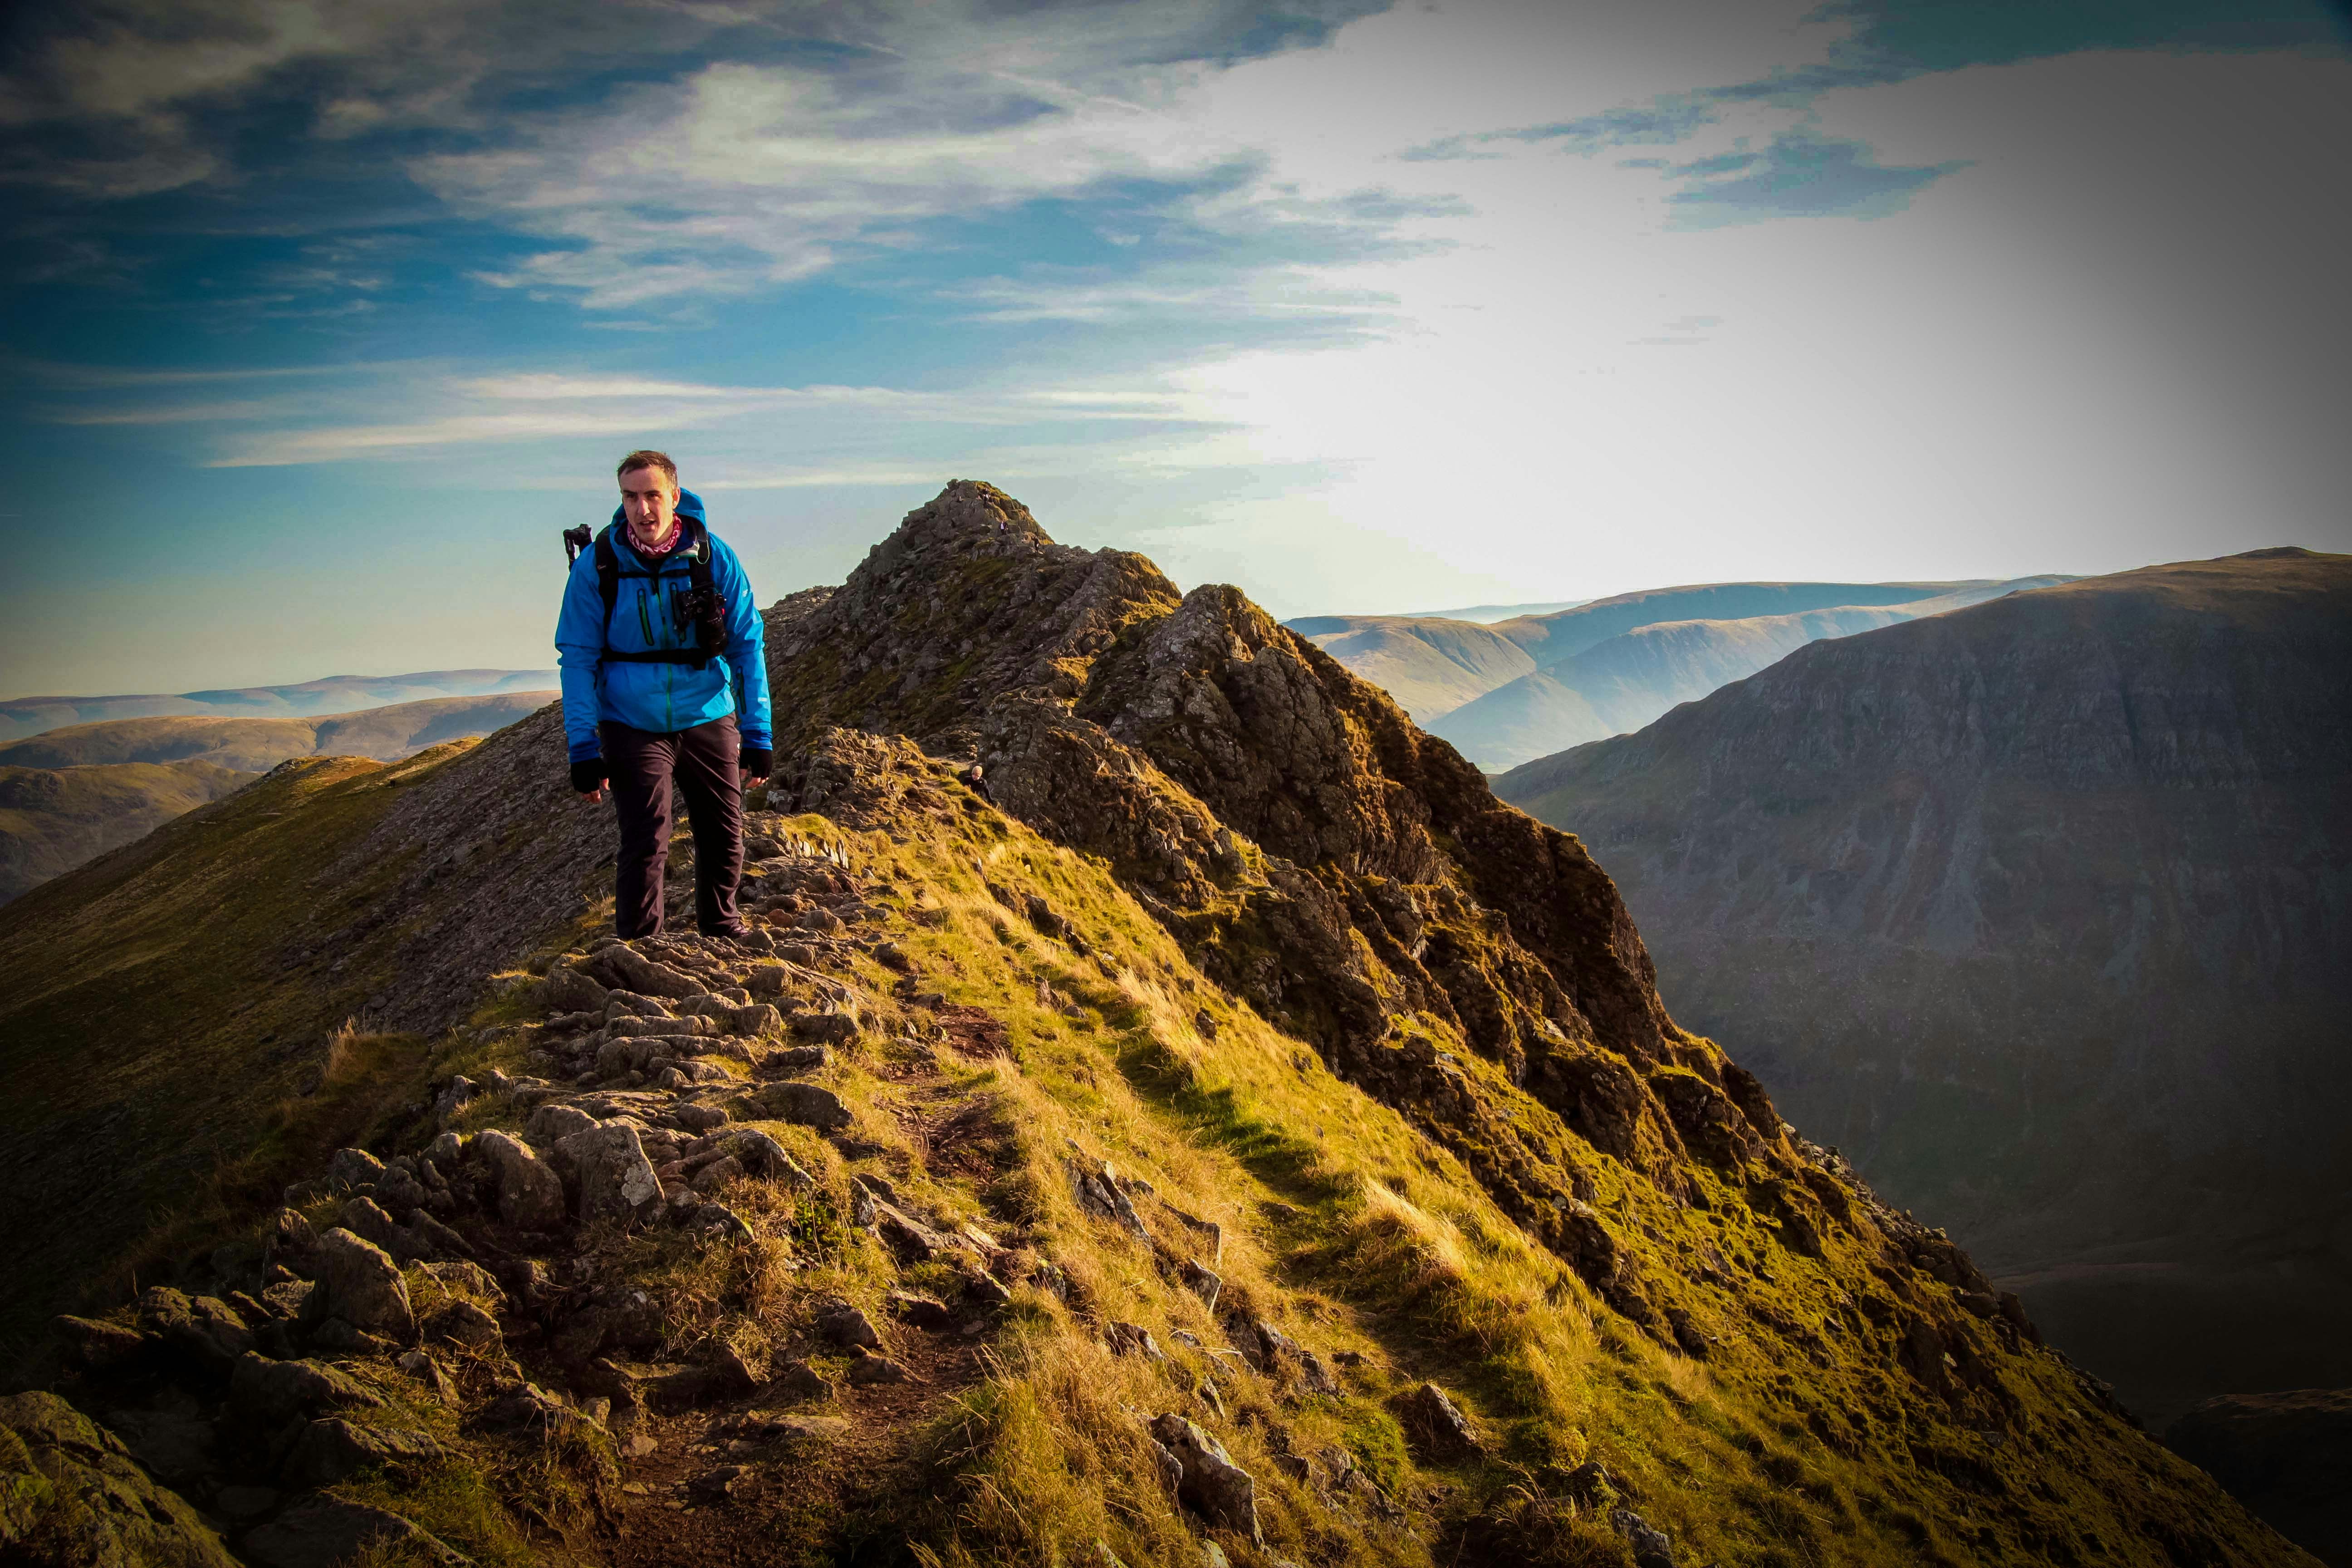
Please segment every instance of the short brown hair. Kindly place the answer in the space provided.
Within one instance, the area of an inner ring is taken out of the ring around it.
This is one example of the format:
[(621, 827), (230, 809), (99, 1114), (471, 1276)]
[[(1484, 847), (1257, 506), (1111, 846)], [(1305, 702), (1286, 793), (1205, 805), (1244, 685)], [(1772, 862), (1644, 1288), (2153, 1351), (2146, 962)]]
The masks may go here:
[(621, 460), (616, 470), (616, 479), (635, 469), (647, 468), (656, 469), (666, 476), (670, 489), (675, 493), (679, 489), (676, 464), (666, 453), (652, 449), (633, 450)]

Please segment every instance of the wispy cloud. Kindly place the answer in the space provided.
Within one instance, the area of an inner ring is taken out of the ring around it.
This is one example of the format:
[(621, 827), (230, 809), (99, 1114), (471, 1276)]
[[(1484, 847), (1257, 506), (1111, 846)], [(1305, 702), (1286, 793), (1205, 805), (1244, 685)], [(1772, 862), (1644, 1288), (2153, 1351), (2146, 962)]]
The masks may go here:
[[(433, 410), (428, 416), (389, 419), (329, 420), (233, 437), (208, 467), (273, 467), (335, 463), (585, 437), (664, 435), (735, 427), (770, 432), (822, 426), (828, 443), (877, 439), (874, 432), (921, 431), (934, 444), (956, 427), (1054, 429), (1083, 443), (1088, 427), (1204, 426), (1197, 402), (1174, 392), (1081, 386), (980, 388), (946, 392), (836, 385), (781, 386), (740, 385), (567, 373), (530, 373), (491, 376), (447, 376), (399, 382), (374, 395), (375, 401)], [(178, 407), (84, 413), (79, 423), (194, 422), (231, 417), (220, 405), (192, 404)], [(826, 465), (760, 470), (771, 477), (740, 481), (755, 489), (845, 482), (806, 476), (853, 471)], [(265, 410), (283, 422), (290, 411), (282, 402)]]
[(1939, 178), (1969, 165), (1959, 159), (1920, 167), (1882, 166), (1865, 145), (1854, 141), (1826, 137), (1801, 127), (1777, 133), (1761, 152), (1745, 149), (1669, 167), (1683, 183), (1670, 196), (1676, 227), (1696, 228), (1788, 217), (1881, 217), (1905, 209), (1917, 192)]

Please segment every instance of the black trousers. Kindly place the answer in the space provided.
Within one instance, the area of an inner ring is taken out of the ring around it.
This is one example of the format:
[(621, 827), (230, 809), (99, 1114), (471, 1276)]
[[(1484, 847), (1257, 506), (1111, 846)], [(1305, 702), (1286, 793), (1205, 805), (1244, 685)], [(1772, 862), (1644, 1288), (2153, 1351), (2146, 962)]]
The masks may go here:
[(613, 789), (621, 837), (615, 891), (615, 928), (622, 938), (653, 935), (663, 930), (665, 875), (673, 823), (672, 782), (685, 796), (695, 848), (697, 924), (704, 934), (739, 935), (743, 930), (736, 901), (744, 860), (740, 746), (737, 722), (731, 716), (674, 733), (648, 732), (610, 721), (599, 724), (599, 738)]

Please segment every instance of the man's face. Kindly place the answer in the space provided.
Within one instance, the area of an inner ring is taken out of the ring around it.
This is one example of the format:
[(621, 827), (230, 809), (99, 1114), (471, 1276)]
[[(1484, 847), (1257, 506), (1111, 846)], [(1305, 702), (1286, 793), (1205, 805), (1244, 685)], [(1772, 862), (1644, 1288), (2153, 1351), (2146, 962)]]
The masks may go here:
[(618, 478), (626, 521), (641, 534), (656, 542), (667, 535), (673, 525), (677, 491), (662, 470), (651, 467), (630, 469)]

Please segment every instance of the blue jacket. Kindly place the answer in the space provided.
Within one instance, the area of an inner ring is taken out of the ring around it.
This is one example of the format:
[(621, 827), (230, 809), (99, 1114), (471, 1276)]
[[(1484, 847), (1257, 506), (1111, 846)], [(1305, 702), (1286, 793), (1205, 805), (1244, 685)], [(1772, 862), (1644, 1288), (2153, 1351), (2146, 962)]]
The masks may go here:
[[(688, 664), (605, 661), (607, 627), (592, 547), (572, 563), (555, 633), (569, 757), (575, 763), (602, 755), (596, 725), (607, 719), (651, 732), (672, 733), (734, 715), (743, 746), (772, 748), (772, 732), (761, 624), (746, 574), (731, 548), (710, 535), (712, 583), (726, 606), (727, 642), (724, 654), (698, 670)], [(617, 652), (694, 647), (693, 628), (678, 626), (670, 610), (673, 595), (686, 594), (691, 567), (682, 553), (674, 553), (664, 561), (658, 580), (623, 576), (609, 626), (610, 647)], [(623, 571), (646, 571), (648, 564), (630, 548), (622, 512), (615, 509), (611, 533)], [(706, 521), (700, 498), (687, 490), (679, 497), (678, 514)]]

